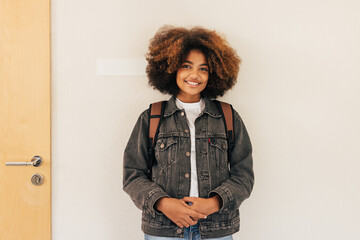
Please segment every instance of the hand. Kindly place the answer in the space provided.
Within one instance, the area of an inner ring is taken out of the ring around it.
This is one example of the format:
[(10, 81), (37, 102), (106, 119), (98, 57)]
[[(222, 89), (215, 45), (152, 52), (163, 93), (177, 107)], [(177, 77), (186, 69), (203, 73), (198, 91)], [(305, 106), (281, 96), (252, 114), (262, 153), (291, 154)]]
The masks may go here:
[(173, 198), (164, 198), (166, 197), (159, 199), (155, 204), (155, 208), (163, 213), (178, 226), (181, 228), (185, 227), (189, 227), (191, 225), (195, 225), (198, 221), (193, 219), (202, 219), (206, 218), (206, 215), (189, 208), (189, 207), (184, 200)]
[[(197, 212), (201, 213), (205, 215), (210, 215), (220, 210), (222, 203), (221, 197), (219, 195), (215, 195), (214, 197), (206, 199), (207, 198), (189, 197), (184, 197), (182, 200), (188, 203), (193, 203), (189, 206), (187, 207)], [(195, 218), (193, 220), (198, 220), (200, 219)]]

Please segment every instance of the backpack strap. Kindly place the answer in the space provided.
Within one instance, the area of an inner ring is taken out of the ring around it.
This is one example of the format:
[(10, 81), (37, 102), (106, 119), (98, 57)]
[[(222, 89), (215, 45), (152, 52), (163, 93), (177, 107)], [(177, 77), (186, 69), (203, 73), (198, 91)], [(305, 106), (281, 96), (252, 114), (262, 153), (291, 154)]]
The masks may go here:
[(156, 102), (152, 104), (150, 104), (149, 109), (149, 138), (148, 145), (150, 158), (150, 162), (148, 164), (148, 169), (149, 177), (151, 177), (151, 171), (153, 163), (154, 157), (154, 149), (157, 136), (159, 129), (163, 116), (166, 104), (166, 101), (159, 101), (161, 102)]
[(150, 108), (149, 127), (149, 143), (153, 148), (155, 143), (154, 141), (156, 136), (158, 128), (160, 121), (160, 120), (162, 117), (162, 109), (163, 101), (159, 101), (161, 102), (157, 102), (152, 104), (150, 104), (149, 110)]
[(234, 117), (232, 105), (221, 101), (215, 100), (214, 100), (221, 114), (224, 121), (224, 122), (226, 133), (227, 138), (229, 146), (228, 150), (229, 156), (230, 158), (230, 152), (232, 149), (234, 145), (235, 136), (234, 135), (234, 128), (233, 124), (234, 120), (233, 119)]
[(228, 140), (233, 141), (234, 139), (233, 121), (233, 110), (231, 105), (227, 103), (219, 101), (223, 114), (224, 120), (225, 118), (225, 123), (226, 127), (227, 135)]

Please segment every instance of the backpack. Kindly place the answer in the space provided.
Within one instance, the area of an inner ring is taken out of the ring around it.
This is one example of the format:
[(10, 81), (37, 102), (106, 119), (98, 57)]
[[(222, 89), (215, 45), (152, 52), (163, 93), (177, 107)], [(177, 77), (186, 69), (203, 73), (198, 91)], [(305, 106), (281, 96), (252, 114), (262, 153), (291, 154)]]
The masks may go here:
[[(148, 163), (148, 170), (149, 178), (151, 178), (151, 171), (154, 159), (154, 151), (156, 140), (161, 122), (162, 121), (167, 101), (161, 101), (150, 104), (149, 111), (149, 139), (148, 141), (150, 160)], [(229, 160), (231, 150), (232, 150), (234, 143), (233, 116), (234, 117), (232, 105), (218, 100), (213, 100), (221, 114), (224, 122), (228, 144), (228, 158)]]

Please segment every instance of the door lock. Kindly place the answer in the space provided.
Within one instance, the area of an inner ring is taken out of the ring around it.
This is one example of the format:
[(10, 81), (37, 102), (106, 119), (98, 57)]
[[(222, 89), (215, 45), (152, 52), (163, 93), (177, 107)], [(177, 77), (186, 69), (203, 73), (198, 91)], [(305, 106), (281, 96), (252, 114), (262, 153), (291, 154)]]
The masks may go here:
[(41, 185), (44, 181), (44, 177), (40, 174), (34, 174), (31, 178), (31, 182), (35, 185), (37, 186)]

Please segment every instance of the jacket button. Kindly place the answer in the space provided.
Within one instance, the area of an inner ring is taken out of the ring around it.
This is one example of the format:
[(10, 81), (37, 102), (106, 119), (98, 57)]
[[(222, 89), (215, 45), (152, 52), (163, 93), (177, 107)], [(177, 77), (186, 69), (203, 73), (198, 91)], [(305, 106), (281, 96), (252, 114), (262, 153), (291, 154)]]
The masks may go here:
[(176, 230), (177, 234), (181, 234), (182, 233), (182, 229), (177, 229), (177, 232)]
[(160, 146), (160, 148), (164, 148), (166, 146), (162, 143)]
[(184, 112), (180, 112), (182, 113), (179, 115), (184, 116), (185, 115)]
[(185, 178), (189, 178), (190, 174), (189, 176), (189, 173), (186, 173), (185, 176)]
[(184, 132), (187, 133), (190, 131), (187, 129), (185, 129)]
[(186, 152), (186, 156), (189, 157), (190, 156), (190, 152)]

